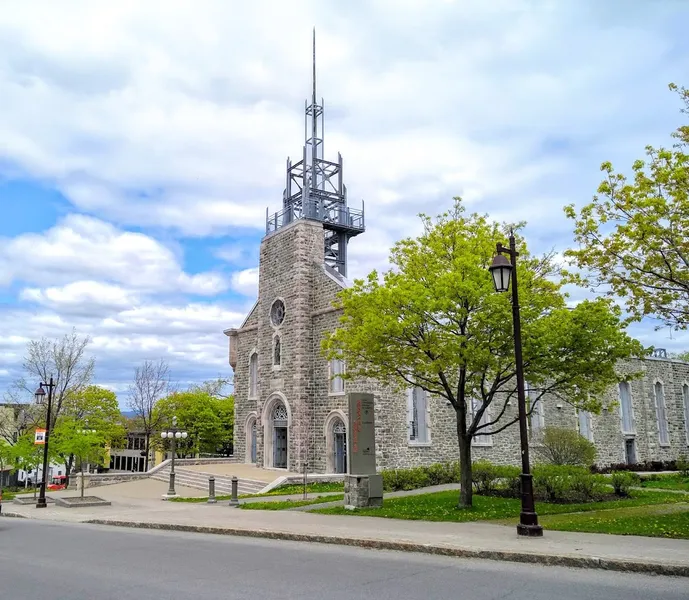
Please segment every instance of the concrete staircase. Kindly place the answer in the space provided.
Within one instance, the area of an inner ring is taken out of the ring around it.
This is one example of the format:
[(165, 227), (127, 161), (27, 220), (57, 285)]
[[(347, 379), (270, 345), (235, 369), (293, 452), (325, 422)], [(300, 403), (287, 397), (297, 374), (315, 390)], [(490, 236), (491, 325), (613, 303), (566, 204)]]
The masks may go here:
[[(231, 495), (231, 476), (227, 476), (181, 468), (176, 466), (175, 471), (175, 482), (176, 486), (185, 486), (208, 492), (208, 480), (211, 475), (215, 477), (215, 489), (216, 495)], [(266, 482), (240, 478), (238, 482), (238, 495), (259, 493), (267, 485)], [(167, 466), (149, 476), (153, 479), (168, 482), (171, 467)]]

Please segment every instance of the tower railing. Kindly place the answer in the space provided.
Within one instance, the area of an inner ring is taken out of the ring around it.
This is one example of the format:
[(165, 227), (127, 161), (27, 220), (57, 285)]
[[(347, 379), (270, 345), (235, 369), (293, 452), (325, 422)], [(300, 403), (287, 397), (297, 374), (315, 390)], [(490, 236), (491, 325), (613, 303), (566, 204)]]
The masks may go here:
[(363, 232), (365, 228), (365, 222), (363, 204), (361, 209), (355, 209), (339, 203), (326, 204), (318, 198), (310, 198), (299, 205), (291, 204), (279, 211), (271, 214), (266, 210), (266, 234), (272, 233), (296, 220), (306, 218), (329, 224), (329, 228), (351, 232), (352, 235)]

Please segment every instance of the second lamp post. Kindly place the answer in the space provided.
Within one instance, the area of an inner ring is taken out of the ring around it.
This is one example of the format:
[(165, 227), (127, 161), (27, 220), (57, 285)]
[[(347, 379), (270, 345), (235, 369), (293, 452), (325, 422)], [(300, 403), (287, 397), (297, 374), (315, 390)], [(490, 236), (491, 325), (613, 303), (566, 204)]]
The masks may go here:
[(176, 441), (179, 439), (186, 439), (188, 435), (187, 431), (182, 431), (177, 428), (177, 418), (175, 415), (172, 419), (172, 427), (170, 430), (161, 432), (161, 438), (171, 440), (171, 467), (169, 479), (169, 488), (165, 498), (176, 497), (175, 484), (175, 473)]
[[(516, 242), (512, 232), (509, 238), (509, 247), (505, 247), (501, 243), (497, 243), (497, 253), (489, 269), (493, 278), (494, 285), (497, 292), (506, 292), (510, 286), (510, 279), (512, 279), (512, 307), (515, 365), (517, 384), (518, 406), (522, 465), (521, 484), (521, 504), (520, 521), (516, 528), (519, 535), (537, 537), (543, 535), (543, 528), (539, 525), (535, 507), (532, 477), (530, 469), (528, 435), (522, 349), (520, 313), (518, 291)], [(507, 253), (511, 261), (502, 255)]]

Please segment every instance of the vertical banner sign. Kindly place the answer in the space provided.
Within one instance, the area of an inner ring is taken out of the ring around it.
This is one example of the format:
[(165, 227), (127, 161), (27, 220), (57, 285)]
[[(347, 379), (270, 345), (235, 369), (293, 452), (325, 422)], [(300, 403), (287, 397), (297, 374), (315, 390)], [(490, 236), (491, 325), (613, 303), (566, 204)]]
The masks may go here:
[(46, 430), (44, 429), (36, 429), (35, 432), (35, 445), (41, 445), (45, 444), (45, 436)]
[(374, 395), (369, 393), (349, 393), (348, 397), (350, 438), (348, 446), (349, 458), (349, 473), (353, 475), (361, 475), (376, 474), (375, 436), (374, 419)]

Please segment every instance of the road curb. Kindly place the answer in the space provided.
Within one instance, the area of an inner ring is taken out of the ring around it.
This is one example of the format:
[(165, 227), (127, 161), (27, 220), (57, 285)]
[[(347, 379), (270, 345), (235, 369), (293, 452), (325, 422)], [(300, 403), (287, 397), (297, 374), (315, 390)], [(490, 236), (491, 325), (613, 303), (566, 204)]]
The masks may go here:
[(0, 513), (0, 517), (11, 518), (27, 518), (26, 516), (19, 513), (10, 512), (2, 511), (2, 513)]
[(399, 541), (380, 540), (360, 538), (345, 538), (315, 534), (305, 534), (257, 529), (247, 529), (145, 522), (92, 519), (82, 522), (90, 524), (132, 528), (187, 532), (318, 543), (358, 547), (362, 548), (420, 553), (465, 558), (481, 559), (581, 568), (670, 576), (689, 577), (689, 565), (646, 562), (567, 555), (550, 555), (524, 552), (468, 549), (446, 546)]

